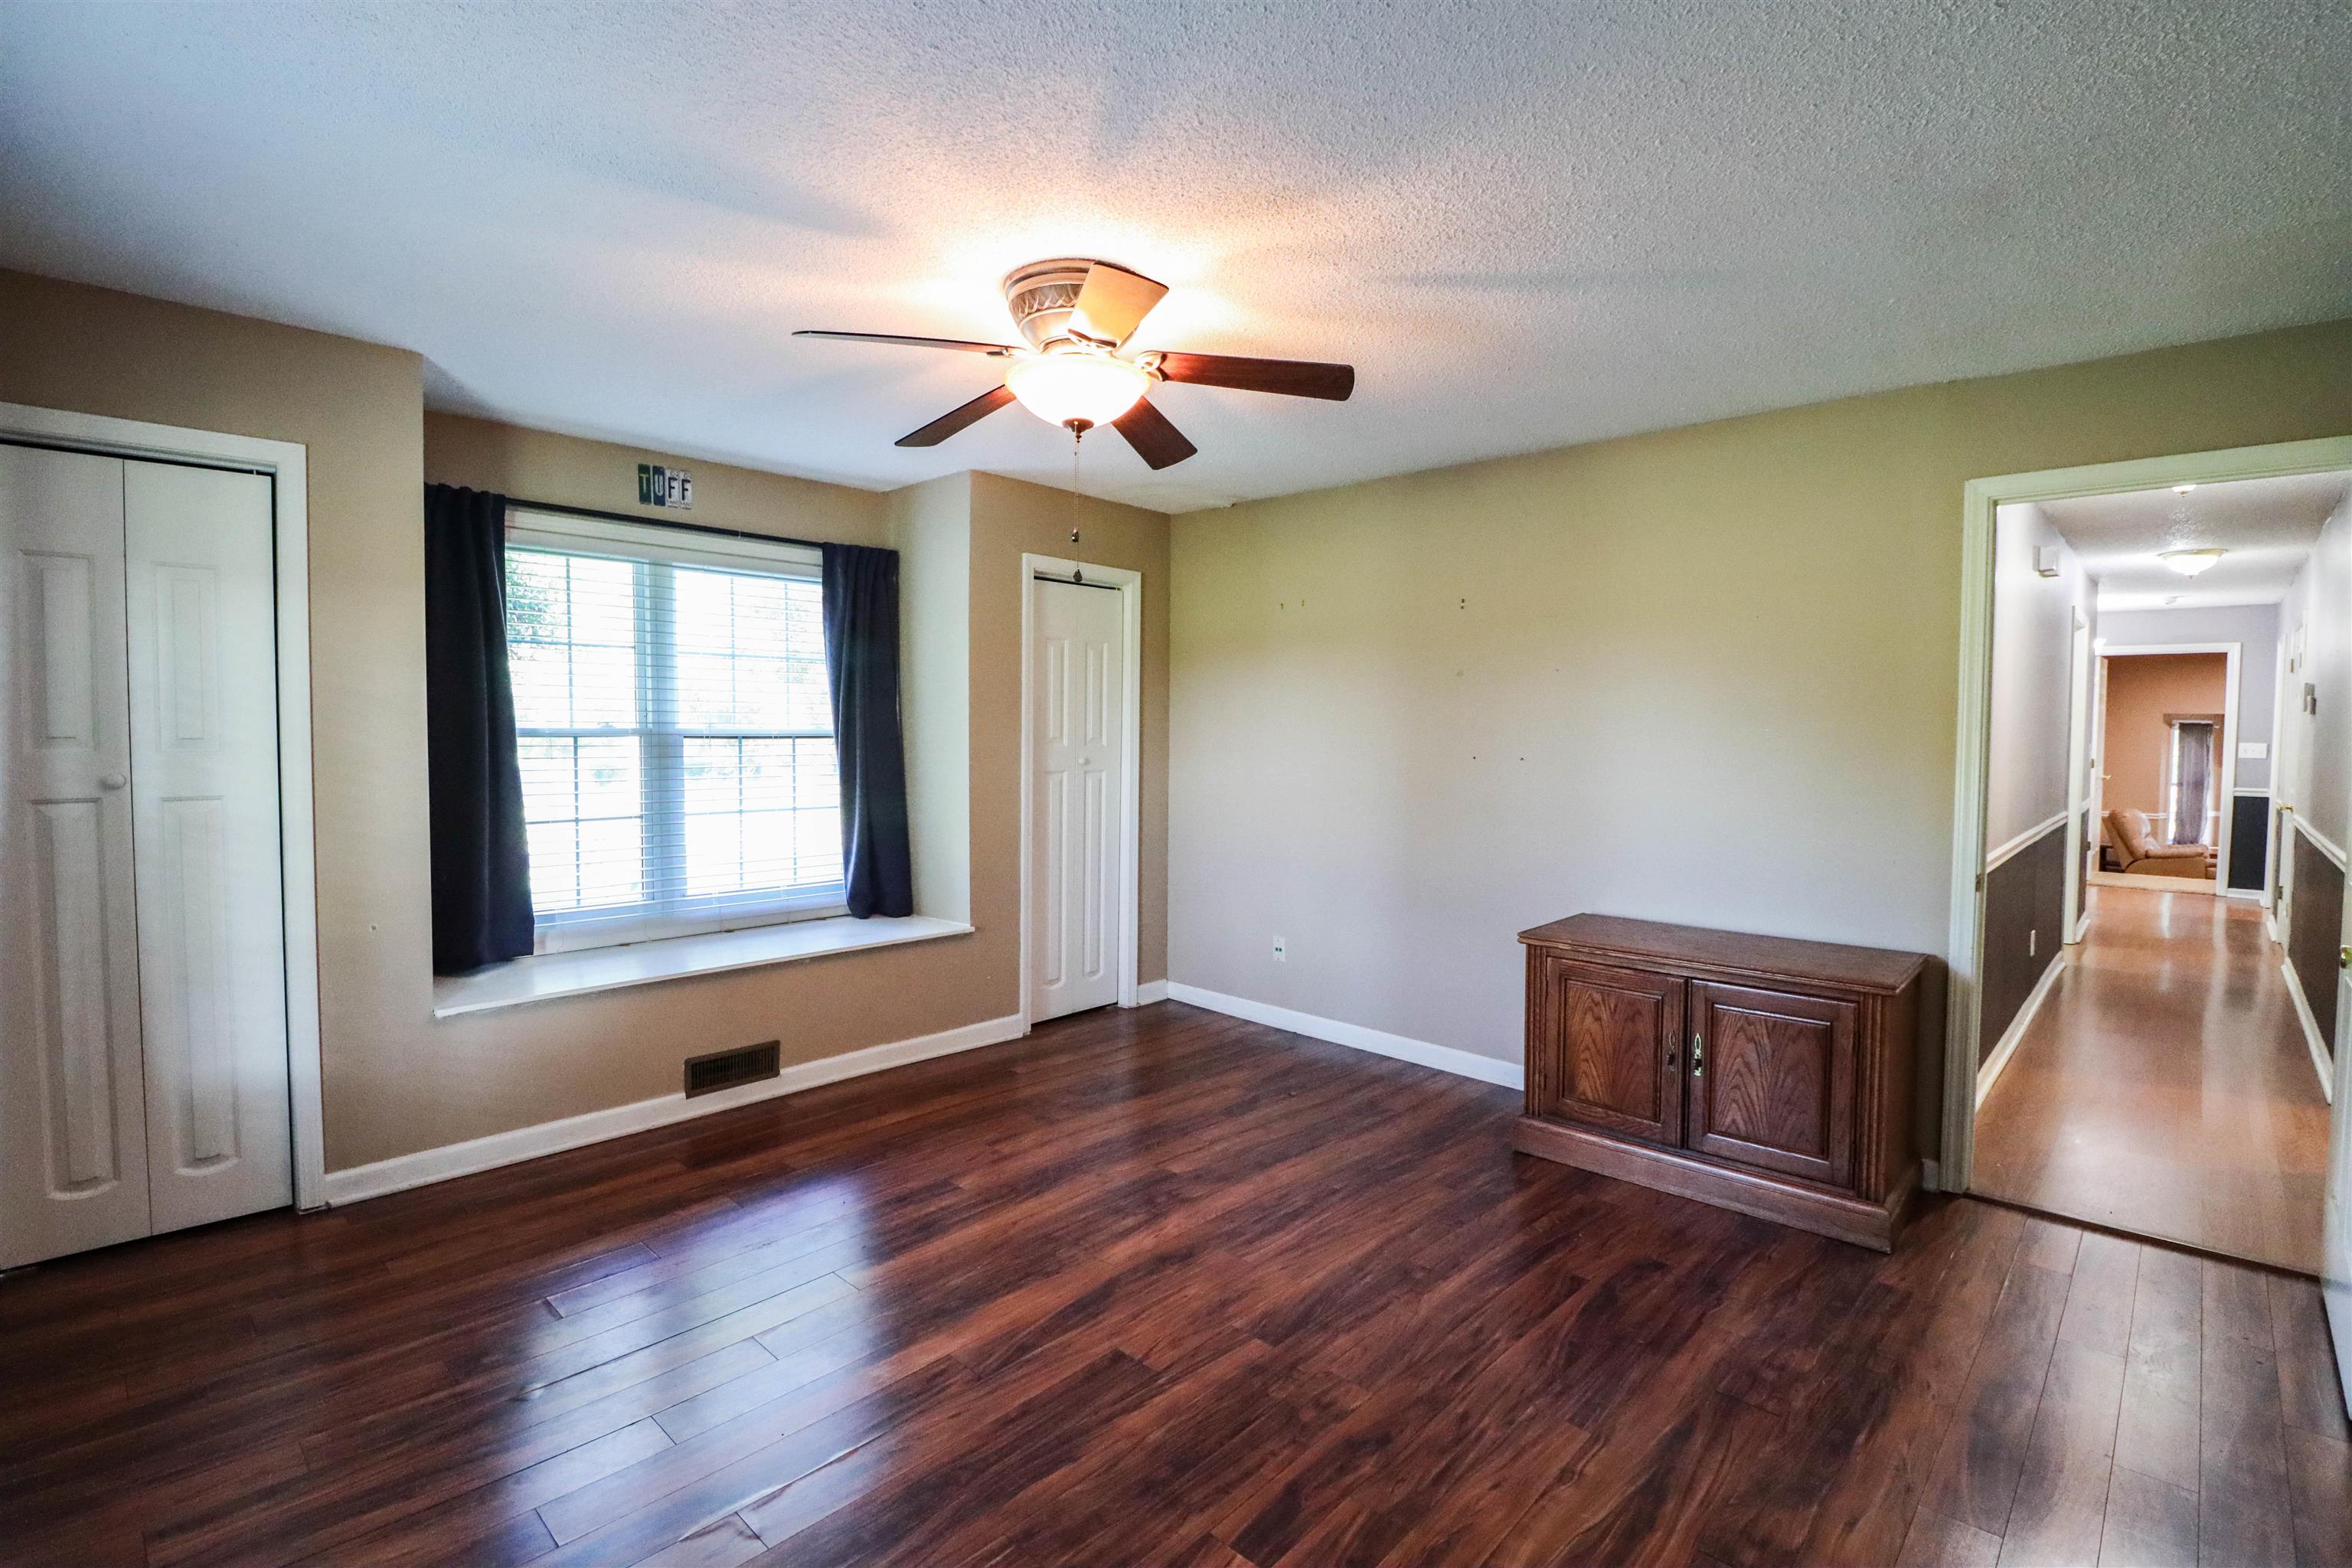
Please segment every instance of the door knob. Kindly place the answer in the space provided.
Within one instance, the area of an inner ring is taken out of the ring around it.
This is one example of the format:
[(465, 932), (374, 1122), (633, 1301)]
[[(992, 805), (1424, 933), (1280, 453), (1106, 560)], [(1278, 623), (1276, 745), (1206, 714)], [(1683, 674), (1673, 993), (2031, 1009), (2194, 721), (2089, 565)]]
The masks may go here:
[(2339, 968), (2352, 971), (2352, 946), (2339, 947)]
[(128, 781), (124, 774), (110, 773), (101, 776), (99, 781), (100, 787), (108, 791), (115, 791), (123, 788)]

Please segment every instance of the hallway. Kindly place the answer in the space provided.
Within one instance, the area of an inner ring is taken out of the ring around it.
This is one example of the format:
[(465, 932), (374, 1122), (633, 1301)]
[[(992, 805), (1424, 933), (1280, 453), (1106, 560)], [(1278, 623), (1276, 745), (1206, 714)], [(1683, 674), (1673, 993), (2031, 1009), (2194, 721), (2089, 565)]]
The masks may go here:
[(2328, 1108), (2261, 910), (2251, 901), (2103, 886), (2090, 889), (2092, 924), (1979, 1113), (1975, 1189), (1983, 1194), (2059, 1215), (2313, 1274), (2318, 1272)]

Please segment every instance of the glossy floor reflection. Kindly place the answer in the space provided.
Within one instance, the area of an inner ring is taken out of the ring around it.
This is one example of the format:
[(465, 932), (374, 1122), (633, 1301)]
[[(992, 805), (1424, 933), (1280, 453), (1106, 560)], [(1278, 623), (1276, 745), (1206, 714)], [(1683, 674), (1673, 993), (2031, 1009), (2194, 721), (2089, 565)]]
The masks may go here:
[(2091, 889), (2092, 926), (1979, 1113), (1975, 1190), (2030, 1207), (2315, 1274), (2319, 1266), (2328, 1106), (2258, 905), (2249, 901), (2101, 886)]
[(1065, 1019), (1031, 1037), (320, 1215), (267, 1215), (121, 1247), (0, 1279), (0, 1563), (33, 1564), (550, 1564), (1244, 1568), (1524, 1563), (2322, 1563), (2352, 1536), (2352, 1465), (2315, 1286), (1969, 1201), (1930, 1199), (1892, 1258), (1508, 1152), (1516, 1094), (1173, 1005)]

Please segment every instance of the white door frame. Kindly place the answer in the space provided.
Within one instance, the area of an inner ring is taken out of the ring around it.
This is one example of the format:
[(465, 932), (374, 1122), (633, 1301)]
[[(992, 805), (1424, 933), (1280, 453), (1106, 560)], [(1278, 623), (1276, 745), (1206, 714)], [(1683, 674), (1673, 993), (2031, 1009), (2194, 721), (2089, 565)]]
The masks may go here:
[(1140, 572), (1024, 552), (1022, 557), (1022, 629), (1020, 817), (1020, 1022), (1024, 1035), (1033, 1026), (1033, 875), (1034, 757), (1034, 667), (1036, 589), (1041, 575), (1066, 583), (1078, 580), (1116, 589), (1120, 594), (1124, 644), (1122, 762), (1124, 776), (1120, 803), (1119, 853), (1121, 879), (1118, 1005), (1124, 1009), (1138, 1006), (1140, 836), (1140, 764), (1143, 577)]
[(1990, 680), (1995, 516), (1998, 506), (2168, 487), (2352, 468), (2352, 436), (1975, 479), (1965, 483), (1962, 500), (1962, 560), (1954, 807), (1947, 959), (1948, 963), (1941, 1148), (1933, 1184), (1944, 1191), (1966, 1191), (1973, 1179), (1976, 1047), (1981, 1016), (1980, 982)]
[[(2212, 894), (2220, 898), (2228, 894), (2228, 858), (2233, 828), (2238, 734), (2239, 731), (2242, 646), (2240, 642), (2208, 642), (2111, 646), (2096, 650), (2103, 672), (2100, 683), (2103, 701), (2100, 723), (2104, 731), (2105, 664), (2115, 658), (2174, 655), (2221, 654), (2225, 656), (2223, 731), (2221, 741), (2222, 766), (2219, 781), (2220, 815), (2216, 829), (2217, 864)], [(2101, 882), (2116, 874), (2106, 873), (2099, 876)], [(2104, 767), (2105, 758), (2103, 747), (2101, 761)]]
[(312, 755), (308, 575), (307, 448), (298, 444), (0, 402), (0, 437), (127, 458), (174, 461), (259, 473), (271, 477), (275, 558), (279, 773), (292, 1167), (295, 1204), (300, 1210), (324, 1205), (323, 1121)]
[(2075, 944), (2082, 939), (2087, 900), (2085, 893), (2086, 818), (2090, 799), (2089, 766), (2092, 693), (2098, 684), (2095, 672), (2099, 662), (2098, 651), (2092, 639), (2090, 625), (2078, 606), (2070, 608), (2067, 770), (2066, 864), (2060, 938), (2062, 946)]

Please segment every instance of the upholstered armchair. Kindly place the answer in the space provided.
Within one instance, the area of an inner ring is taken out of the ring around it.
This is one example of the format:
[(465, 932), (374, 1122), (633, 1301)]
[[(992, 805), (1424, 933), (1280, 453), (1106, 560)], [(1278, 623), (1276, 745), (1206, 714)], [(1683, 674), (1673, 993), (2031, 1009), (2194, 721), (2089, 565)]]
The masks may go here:
[(2218, 854), (2216, 847), (2196, 845), (2167, 845), (2154, 842), (2147, 816), (2137, 809), (2118, 808), (2105, 813), (2106, 837), (2123, 871), (2129, 874), (2209, 879), (2214, 878)]

